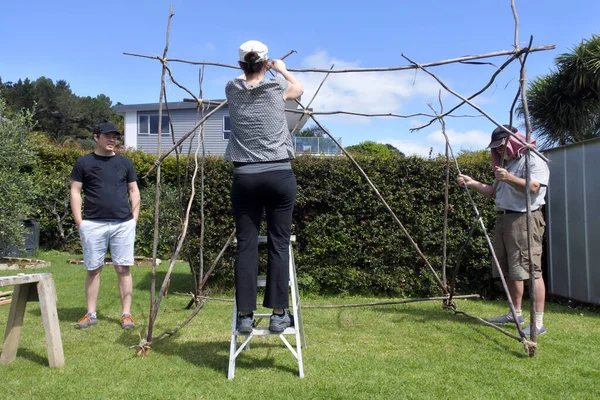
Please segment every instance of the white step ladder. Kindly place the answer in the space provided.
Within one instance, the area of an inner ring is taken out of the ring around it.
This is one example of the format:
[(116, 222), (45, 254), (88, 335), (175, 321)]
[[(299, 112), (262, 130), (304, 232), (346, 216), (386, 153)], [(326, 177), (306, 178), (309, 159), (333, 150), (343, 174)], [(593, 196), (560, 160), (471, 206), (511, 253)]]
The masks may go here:
[[(263, 318), (269, 318), (271, 314), (254, 314), (255, 320), (255, 326), (250, 334), (239, 333), (237, 330), (237, 304), (234, 297), (234, 301), (232, 321), (232, 328), (228, 375), (229, 380), (233, 379), (235, 374), (235, 361), (245, 347), (249, 348), (249, 342), (255, 336), (274, 335), (278, 335), (283, 342), (298, 361), (299, 377), (304, 378), (302, 351), (302, 347), (306, 347), (306, 343), (303, 325), (298, 287), (296, 277), (296, 273), (292, 243), (296, 241), (296, 235), (290, 236), (289, 251), (289, 283), (291, 296), (292, 300), (291, 305), (294, 325), (285, 329), (282, 333), (271, 333), (267, 327), (260, 327), (259, 324)], [(266, 277), (258, 276), (258, 286), (263, 288), (266, 284)], [(285, 335), (295, 335), (295, 349), (286, 338)], [(258, 236), (258, 244), (267, 242), (267, 236)], [(237, 336), (245, 336), (243, 342), (238, 347), (237, 340)]]

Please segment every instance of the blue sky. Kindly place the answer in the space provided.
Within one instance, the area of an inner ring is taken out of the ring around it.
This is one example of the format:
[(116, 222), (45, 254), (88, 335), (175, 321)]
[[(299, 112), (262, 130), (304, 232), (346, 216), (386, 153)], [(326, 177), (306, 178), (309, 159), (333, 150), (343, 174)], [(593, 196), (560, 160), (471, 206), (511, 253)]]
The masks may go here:
[[(333, 1), (273, 2), (201, 1), (36, 1), (22, 0), (3, 7), (0, 17), (0, 36), (3, 40), (0, 62), (0, 76), (4, 82), (27, 78), (34, 80), (41, 76), (68, 81), (77, 96), (95, 96), (103, 92), (115, 102), (127, 104), (158, 102), (161, 66), (158, 61), (125, 56), (123, 52), (154, 55), (163, 53), (169, 4), (173, 4), (174, 16), (172, 21), (169, 58), (236, 64), (239, 44), (253, 38), (268, 44), (271, 58), (277, 58), (293, 49), (298, 52), (286, 60), (288, 67), (300, 68), (319, 67), (385, 67), (407, 65), (402, 53), (420, 63), (511, 49), (514, 42), (514, 23), (509, 0)], [(408, 114), (430, 112), (428, 102), (438, 108), (439, 85), (422, 72), (404, 71), (387, 73), (331, 75), (312, 106), (315, 111), (347, 111)], [(530, 54), (527, 63), (527, 78), (546, 73), (552, 68), (554, 58), (595, 33), (599, 33), (600, 0), (515, 0), (520, 22), (519, 43), (524, 47), (533, 34), (534, 46), (556, 44), (556, 50)], [(391, 143), (407, 154), (427, 154), (431, 146), (435, 153), (444, 151), (439, 123), (414, 134), (408, 130), (427, 121), (424, 117), (408, 119), (329, 116), (318, 120), (347, 146), (366, 140)], [(518, 86), (518, 68), (516, 64), (500, 75), (493, 86), (476, 101), (478, 105), (500, 122), (508, 122), (510, 107)], [(454, 90), (467, 96), (485, 86), (494, 70), (492, 66), (454, 65), (430, 69)], [(486, 147), (493, 124), (483, 117), (475, 118), (447, 118), (446, 123), (454, 150)], [(203, 88), (205, 98), (223, 98), (225, 82), (238, 75), (235, 70), (207, 66)], [(198, 93), (198, 67), (172, 63), (175, 78), (194, 92)], [(324, 75), (303, 73), (296, 76), (305, 86), (304, 103), (308, 102)], [(177, 101), (188, 96), (167, 81), (169, 101)], [(441, 97), (446, 110), (458, 100), (444, 91)], [(475, 115), (477, 111), (466, 106), (457, 113)], [(488, 60), (499, 66), (506, 57)]]

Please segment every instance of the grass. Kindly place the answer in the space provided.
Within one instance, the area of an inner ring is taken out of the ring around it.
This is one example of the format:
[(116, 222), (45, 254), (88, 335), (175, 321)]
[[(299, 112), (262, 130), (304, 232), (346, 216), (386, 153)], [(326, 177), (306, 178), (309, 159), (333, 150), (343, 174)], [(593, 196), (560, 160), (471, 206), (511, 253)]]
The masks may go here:
[[(442, 399), (466, 398), (547, 399), (600, 399), (599, 313), (555, 304), (547, 304), (545, 324), (549, 332), (539, 338), (537, 355), (529, 359), (519, 343), (482, 324), (441, 309), (440, 302), (413, 303), (404, 305), (338, 309), (305, 309), (303, 313), (308, 346), (304, 351), (305, 380), (297, 378), (297, 362), (277, 337), (253, 338), (252, 347), (238, 358), (235, 380), (227, 381), (227, 374), (232, 303), (209, 301), (194, 320), (174, 336), (155, 342), (149, 356), (138, 358), (129, 346), (137, 345), (147, 322), (149, 303), (150, 267), (133, 267), (134, 299), (132, 311), (138, 322), (138, 328), (124, 331), (119, 328), (120, 306), (115, 272), (108, 265), (103, 273), (98, 309), (99, 324), (86, 330), (74, 330), (73, 323), (85, 313), (84, 281), (85, 273), (81, 265), (67, 264), (68, 254), (45, 252), (38, 257), (52, 262), (52, 267), (28, 272), (49, 272), (53, 274), (59, 299), (58, 310), (66, 364), (62, 369), (48, 369), (43, 328), (37, 303), (28, 303), (17, 360), (8, 365), (0, 365), (0, 399), (68, 399), (77, 397), (104, 399), (260, 399), (264, 398), (347, 399)], [(172, 294), (162, 304), (155, 332), (174, 327), (189, 314), (183, 309), (189, 298)], [(505, 311), (506, 303), (499, 301), (458, 300), (459, 309), (481, 316), (494, 316)], [(191, 291), (187, 264), (177, 264), (170, 288), (171, 293)], [(372, 298), (326, 298), (305, 295), (302, 299), (304, 305), (379, 301)], [(10, 306), (0, 306), (0, 330), (6, 323)], [(159, 285), (167, 267), (164, 262), (159, 268)], [(12, 275), (16, 271), (0, 271), (0, 276)], [(231, 299), (231, 292), (220, 295)]]

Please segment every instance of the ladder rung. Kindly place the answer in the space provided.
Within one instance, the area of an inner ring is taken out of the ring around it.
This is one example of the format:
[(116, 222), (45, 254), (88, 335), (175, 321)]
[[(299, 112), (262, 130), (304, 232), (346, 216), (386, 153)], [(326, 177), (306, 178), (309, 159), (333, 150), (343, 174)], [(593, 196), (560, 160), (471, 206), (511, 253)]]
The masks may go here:
[[(275, 333), (271, 332), (268, 328), (254, 328), (252, 332), (253, 336), (277, 335), (284, 334), (282, 335), (295, 334), (297, 330), (293, 327), (287, 327), (283, 332), (279, 333)], [(246, 336), (249, 334), (243, 334), (236, 331), (236, 335), (239, 336)]]
[[(258, 242), (261, 243), (267, 243), (267, 236), (258, 236)], [(296, 235), (291, 235), (290, 238), (290, 242), (294, 243), (296, 240)]]
[[(257, 287), (266, 287), (266, 276), (258, 276), (257, 285)], [(289, 282), (289, 286), (291, 287), (291, 279)]]
[(265, 287), (266, 285), (266, 276), (258, 276), (257, 285), (257, 287)]

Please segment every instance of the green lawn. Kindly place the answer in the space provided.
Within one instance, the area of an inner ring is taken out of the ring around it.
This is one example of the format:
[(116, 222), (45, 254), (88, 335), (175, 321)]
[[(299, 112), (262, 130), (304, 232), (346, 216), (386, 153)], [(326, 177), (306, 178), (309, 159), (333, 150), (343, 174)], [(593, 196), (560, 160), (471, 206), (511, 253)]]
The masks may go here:
[[(84, 284), (85, 271), (82, 266), (68, 264), (69, 255), (53, 252), (39, 254), (40, 259), (52, 261), (52, 267), (28, 272), (51, 272), (54, 276), (59, 299), (58, 308), (66, 365), (61, 369), (48, 369), (43, 328), (37, 303), (28, 304), (17, 358), (11, 365), (0, 365), (0, 399), (46, 398), (55, 399), (88, 398), (123, 399), (267, 399), (284, 398), (326, 399), (421, 398), (594, 399), (600, 398), (600, 326), (597, 313), (551, 304), (547, 306), (545, 321), (548, 333), (539, 338), (537, 355), (529, 359), (519, 343), (480, 323), (442, 310), (440, 302), (413, 303), (405, 305), (336, 309), (305, 309), (303, 313), (308, 346), (304, 351), (305, 380), (297, 378), (297, 362), (277, 337), (256, 337), (249, 351), (245, 351), (238, 359), (235, 380), (227, 381), (227, 374), (232, 303), (209, 301), (194, 320), (174, 336), (153, 343), (150, 356), (138, 357), (130, 346), (137, 345), (147, 322), (149, 306), (150, 267), (133, 267), (134, 299), (132, 311), (138, 323), (137, 329), (122, 331), (119, 326), (120, 308), (116, 277), (112, 267), (105, 267), (98, 306), (99, 324), (86, 330), (75, 330), (72, 325), (85, 313)], [(162, 302), (155, 333), (173, 328), (190, 313), (183, 309), (190, 298), (172, 294)], [(475, 300), (458, 300), (459, 309), (487, 318), (505, 312), (506, 303)], [(355, 298), (329, 298), (304, 296), (303, 305), (358, 303), (393, 299)], [(188, 266), (176, 265), (170, 293), (191, 291)], [(0, 329), (4, 330), (10, 305), (0, 306)], [(167, 267), (164, 262), (159, 268), (159, 285)], [(16, 271), (0, 271), (1, 276), (13, 275)], [(218, 296), (231, 298), (230, 293)]]

